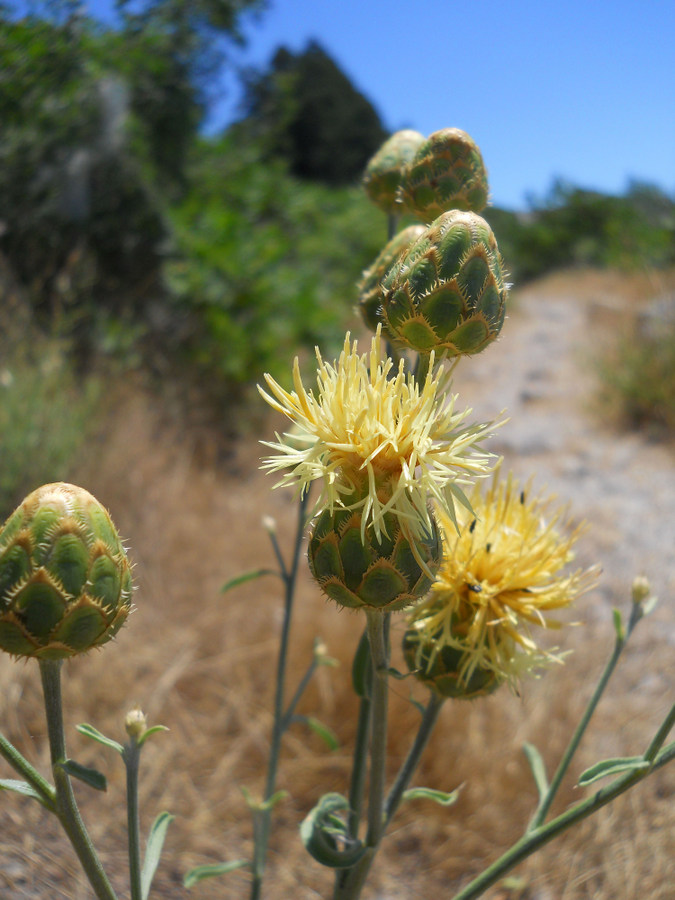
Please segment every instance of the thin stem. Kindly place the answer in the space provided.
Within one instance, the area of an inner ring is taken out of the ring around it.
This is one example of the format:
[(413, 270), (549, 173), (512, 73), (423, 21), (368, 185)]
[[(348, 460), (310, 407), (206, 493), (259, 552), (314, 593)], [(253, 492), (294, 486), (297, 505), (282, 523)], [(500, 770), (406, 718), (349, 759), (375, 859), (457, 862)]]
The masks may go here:
[(366, 610), (367, 626), (373, 673), (371, 712), (370, 776), (368, 808), (368, 825), (365, 843), (366, 850), (360, 861), (346, 872), (341, 885), (336, 887), (335, 900), (358, 900), (384, 832), (385, 824), (385, 811), (384, 807), (385, 789), (388, 699), (388, 643), (386, 634), (387, 624), (381, 612)]
[[(274, 704), (274, 718), (267, 775), (263, 801), (267, 801), (275, 792), (276, 781), (282, 736), (287, 725), (284, 714), (284, 703), (286, 668), (292, 611), (302, 540), (304, 532), (306, 508), (309, 499), (306, 491), (299, 501), (296, 533), (290, 570), (285, 567), (275, 536), (271, 535), (273, 545), (279, 561), (285, 586), (284, 605), (284, 613), (277, 666), (276, 684)], [(269, 807), (254, 813), (254, 849), (252, 869), (253, 876), (250, 896), (250, 900), (260, 900), (269, 838), (272, 811)]]
[(80, 861), (92, 887), (99, 900), (118, 900), (108, 880), (81, 818), (75, 799), (69, 777), (62, 767), (67, 758), (63, 722), (60, 677), (61, 660), (39, 660), (43, 690), (51, 760), (56, 792), (56, 813)]
[(357, 838), (363, 807), (364, 794), (367, 766), (367, 752), (370, 733), (371, 707), (371, 700), (365, 696), (360, 703), (353, 759), (352, 776), (350, 787), (349, 800), (350, 806), (348, 824), (348, 832), (351, 838)]
[(8, 740), (0, 733), (0, 753), (19, 774), (23, 776), (41, 797), (44, 803), (51, 811), (55, 812), (56, 793), (54, 787), (46, 781)]
[(286, 731), (294, 719), (295, 709), (317, 668), (318, 664), (316, 656), (309, 665), (304, 675), (299, 683), (295, 693), (289, 703), (282, 720), (282, 732)]
[(398, 216), (395, 214), (389, 214), (387, 224), (387, 241), (391, 240), (395, 236), (397, 228), (398, 220)]
[(127, 776), (127, 807), (128, 841), (131, 895), (131, 900), (142, 900), (140, 837), (140, 818), (138, 796), (138, 781), (140, 757), (140, 748), (135, 738), (132, 737), (125, 748), (124, 757)]
[(651, 763), (656, 759), (658, 753), (675, 723), (675, 705), (673, 705), (650, 744), (644, 755), (644, 759)]
[(366, 614), (369, 640), (373, 667), (373, 674), (371, 759), (368, 813), (368, 828), (365, 845), (372, 847), (377, 847), (382, 837), (384, 829), (384, 799), (386, 764), (388, 697), (388, 658), (384, 618), (380, 612), (367, 610)]
[(385, 809), (386, 814), (385, 827), (389, 823), (399, 806), (403, 796), (418, 765), (422, 754), (427, 745), (445, 699), (432, 690), (429, 701), (425, 709), (421, 723), (414, 742), (399, 772), (387, 798)]
[(594, 794), (541, 827), (529, 831), (502, 856), (454, 896), (453, 900), (474, 900), (510, 870), (566, 829), (586, 818), (648, 776), (654, 769), (659, 768), (675, 759), (675, 745), (671, 745), (657, 755), (652, 768), (632, 771), (618, 778)]
[(625, 637), (617, 635), (613, 651), (607, 664), (579, 723), (567, 747), (546, 793), (542, 799), (527, 829), (532, 830), (537, 828), (544, 822), (559, 788), (601, 697), (605, 690), (622, 652), (633, 629), (641, 617), (641, 611), (638, 604), (634, 604)]

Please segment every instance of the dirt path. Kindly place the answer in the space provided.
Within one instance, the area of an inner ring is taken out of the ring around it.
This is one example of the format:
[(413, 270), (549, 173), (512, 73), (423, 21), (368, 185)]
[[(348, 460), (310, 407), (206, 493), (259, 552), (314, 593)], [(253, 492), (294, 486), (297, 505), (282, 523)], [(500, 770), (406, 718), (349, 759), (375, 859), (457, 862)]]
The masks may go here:
[(675, 645), (675, 623), (671, 600), (675, 587), (675, 447), (652, 442), (644, 434), (619, 432), (612, 423), (603, 421), (594, 401), (597, 386), (592, 369), (593, 353), (604, 347), (607, 327), (626, 301), (611, 292), (611, 281), (587, 274), (577, 292), (571, 276), (537, 283), (517, 296), (515, 310), (506, 322), (499, 342), (459, 370), (455, 383), (463, 400), (471, 404), (479, 417), (494, 416), (505, 408), (510, 420), (497, 434), (489, 446), (504, 455), (506, 464), (525, 479), (534, 473), (536, 485), (545, 486), (571, 505), (573, 517), (587, 520), (590, 527), (581, 544), (584, 555), (601, 563), (604, 572), (598, 589), (607, 599), (619, 604), (635, 574), (647, 574), (661, 600), (663, 620), (669, 624), (668, 637)]

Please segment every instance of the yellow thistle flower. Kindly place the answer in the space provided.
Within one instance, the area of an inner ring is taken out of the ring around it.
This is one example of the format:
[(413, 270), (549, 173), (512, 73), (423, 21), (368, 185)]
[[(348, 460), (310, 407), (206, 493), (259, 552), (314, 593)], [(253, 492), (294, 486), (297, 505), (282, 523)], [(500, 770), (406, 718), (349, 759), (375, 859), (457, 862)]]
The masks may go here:
[(475, 514), (460, 510), (458, 533), (453, 522), (441, 513), (437, 516), (445, 540), (443, 561), (429, 596), (416, 606), (410, 617), (404, 645), (409, 664), (419, 669), (419, 678), (434, 686), (434, 676), (442, 676), (448, 696), (474, 696), (489, 692), (506, 680), (514, 685), (521, 674), (562, 659), (558, 653), (538, 647), (532, 632), (535, 627), (558, 628), (561, 623), (549, 616), (550, 611), (565, 608), (593, 585), (594, 570), (562, 571), (573, 558), (573, 548), (583, 526), (564, 532), (567, 524), (563, 510), (551, 511), (554, 497), (529, 497), (531, 483), (522, 491), (510, 474), (504, 482), (495, 478), (485, 494), (475, 488), (470, 498)]
[(357, 341), (351, 345), (348, 332), (339, 360), (331, 365), (323, 360), (318, 349), (317, 395), (304, 389), (296, 357), (293, 372), (294, 391), (287, 392), (269, 375), (265, 376), (270, 393), (258, 388), (266, 401), (293, 421), (295, 428), (274, 443), (262, 442), (277, 453), (263, 462), (263, 467), (273, 471), (289, 469), (277, 485), (297, 485), (303, 494), (314, 479), (322, 481), (322, 493), (315, 510), (340, 508), (360, 512), (362, 540), (370, 524), (378, 541), (386, 533), (385, 516), (390, 513), (398, 518), (401, 528), (413, 538), (429, 537), (433, 530), (428, 504), (431, 499), (453, 520), (455, 516), (454, 499), (468, 503), (460, 485), (491, 471), (492, 454), (475, 450), (475, 445), (487, 437), (493, 423), (461, 427), (471, 410), (454, 412), (455, 396), (446, 397), (450, 375), (442, 372), (433, 374), (433, 357), (430, 372), (423, 385), (418, 384), (414, 376), (404, 373), (403, 364), (392, 374), (393, 361), (382, 356), (381, 326), (377, 329), (368, 354), (357, 355)]

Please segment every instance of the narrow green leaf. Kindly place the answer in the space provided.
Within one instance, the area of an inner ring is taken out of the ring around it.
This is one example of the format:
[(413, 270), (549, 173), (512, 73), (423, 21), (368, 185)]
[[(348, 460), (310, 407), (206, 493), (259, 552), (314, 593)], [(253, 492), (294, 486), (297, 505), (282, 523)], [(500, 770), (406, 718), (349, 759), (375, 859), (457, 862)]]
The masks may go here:
[(614, 607), (613, 612), (613, 621), (616, 637), (618, 641), (622, 642), (625, 638), (625, 629), (623, 623), (621, 611)]
[(207, 864), (196, 867), (191, 870), (185, 875), (183, 883), (185, 887), (189, 889), (202, 880), (223, 875), (236, 870), (250, 865), (250, 861), (242, 859), (225, 863), (215, 864)]
[(340, 746), (338, 738), (331, 729), (313, 716), (302, 717), (309, 728), (322, 739), (331, 751), (335, 751)]
[(427, 799), (445, 807), (453, 805), (458, 799), (460, 790), (459, 788), (450, 793), (443, 792), (438, 790), (420, 787), (408, 790), (403, 793), (402, 799), (406, 801), (420, 799)]
[(95, 769), (82, 765), (71, 759), (67, 759), (58, 765), (70, 776), (76, 778), (91, 787), (99, 791), (105, 792), (107, 789), (107, 782), (105, 776)]
[(279, 576), (279, 572), (275, 570), (266, 568), (262, 568), (253, 570), (235, 577), (227, 581), (220, 589), (221, 593), (224, 593), (245, 583), (266, 575), (274, 575)]
[(355, 693), (362, 698), (370, 698), (372, 679), (372, 664), (367, 631), (364, 630), (355, 654), (352, 667), (352, 680)]
[(526, 742), (523, 746), (524, 752), (528, 760), (538, 792), (540, 801), (544, 798), (548, 791), (548, 782), (545, 765), (540, 753), (533, 744)]
[(242, 785), (240, 789), (245, 799), (247, 806), (254, 812), (264, 811), (273, 809), (279, 802), (288, 796), (288, 792), (284, 790), (279, 790), (266, 800), (256, 800), (248, 789)]
[(141, 873), (141, 890), (142, 900), (147, 900), (151, 886), (160, 858), (168, 827), (175, 817), (166, 811), (159, 814), (153, 823), (148, 838), (145, 856)]
[(19, 780), (9, 779), (0, 780), (0, 790), (4, 790), (14, 792), (38, 801), (44, 807), (53, 811), (54, 808), (47, 799), (28, 783)]
[(166, 726), (160, 725), (155, 725), (143, 732), (137, 742), (138, 746), (142, 746), (145, 741), (154, 734), (162, 732), (168, 732), (169, 730)]
[(103, 745), (116, 750), (122, 756), (124, 752), (124, 748), (122, 744), (104, 735), (93, 726), (85, 723), (76, 726), (76, 730), (82, 734), (94, 740)]
[(325, 866), (332, 868), (348, 868), (354, 865), (362, 858), (366, 849), (358, 839), (353, 838), (348, 834), (346, 823), (335, 813), (348, 811), (349, 804), (346, 798), (337, 793), (330, 793), (323, 796), (302, 822), (300, 828), (300, 836), (305, 847), (312, 857)]
[(413, 675), (413, 673), (409, 671), (404, 673), (398, 670), (394, 667), (389, 667), (387, 670), (388, 674), (396, 680), (403, 680)]
[(592, 766), (583, 772), (578, 781), (579, 786), (584, 787), (602, 778), (623, 773), (629, 771), (637, 771), (648, 769), (651, 764), (642, 757), (638, 756), (633, 757), (619, 758), (612, 758), (604, 760)]

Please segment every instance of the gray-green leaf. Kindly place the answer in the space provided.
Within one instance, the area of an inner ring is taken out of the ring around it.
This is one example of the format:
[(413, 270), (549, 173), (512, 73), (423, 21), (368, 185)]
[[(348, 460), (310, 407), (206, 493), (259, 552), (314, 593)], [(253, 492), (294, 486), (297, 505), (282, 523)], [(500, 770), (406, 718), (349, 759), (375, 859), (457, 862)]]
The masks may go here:
[(266, 575), (280, 575), (276, 570), (265, 568), (260, 568), (237, 576), (227, 581), (221, 588), (221, 593), (224, 593), (245, 583)]
[(406, 790), (402, 796), (403, 800), (427, 799), (445, 807), (453, 805), (457, 800), (459, 796), (459, 788), (452, 792), (448, 793), (438, 790), (420, 787)]
[(124, 752), (124, 748), (122, 744), (104, 735), (93, 726), (85, 723), (76, 726), (76, 730), (82, 734), (94, 740), (103, 745), (113, 749), (122, 755)]
[(544, 762), (539, 751), (533, 744), (527, 742), (523, 744), (523, 749), (530, 765), (534, 780), (538, 790), (540, 801), (547, 794), (548, 788), (548, 781)]
[(107, 789), (107, 782), (105, 776), (95, 769), (83, 765), (71, 759), (67, 759), (59, 764), (60, 768), (70, 776), (76, 778), (91, 787), (104, 793)]
[(202, 880), (223, 875), (236, 870), (250, 865), (250, 861), (244, 859), (240, 859), (229, 862), (217, 864), (207, 864), (196, 867), (191, 870), (185, 875), (183, 883), (186, 888), (190, 888)]
[(160, 858), (168, 827), (175, 817), (167, 812), (161, 812), (152, 824), (148, 838), (145, 856), (141, 873), (141, 893), (143, 900), (147, 900), (151, 886)]
[(36, 800), (47, 809), (53, 810), (53, 807), (45, 797), (28, 783), (19, 780), (9, 779), (4, 779), (0, 781), (0, 790), (7, 790)]
[(635, 757), (617, 758), (612, 758), (604, 760), (592, 766), (582, 773), (578, 782), (579, 786), (584, 787), (602, 778), (619, 774), (630, 771), (641, 771), (649, 768), (651, 764), (642, 757), (636, 755)]

